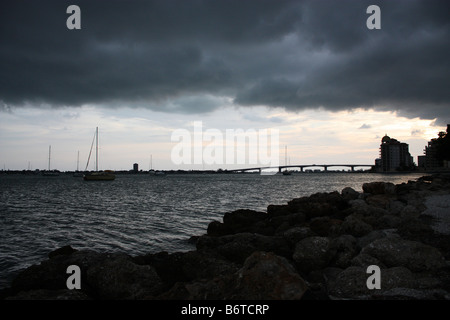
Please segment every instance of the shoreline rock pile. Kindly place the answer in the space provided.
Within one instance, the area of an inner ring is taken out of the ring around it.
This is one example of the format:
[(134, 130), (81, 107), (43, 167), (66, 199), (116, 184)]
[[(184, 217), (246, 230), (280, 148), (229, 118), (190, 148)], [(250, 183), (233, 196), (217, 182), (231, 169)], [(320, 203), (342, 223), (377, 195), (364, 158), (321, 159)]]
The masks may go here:
[[(197, 250), (172, 253), (162, 252), (137, 256), (115, 253), (101, 253), (88, 250), (76, 250), (68, 245), (49, 254), (49, 259), (23, 270), (13, 281), (10, 288), (4, 289), (0, 294), (3, 299), (142, 299), (177, 300), (194, 299), (285, 300), (302, 299), (413, 300), (450, 299), (450, 235), (436, 232), (433, 228), (434, 217), (427, 213), (426, 200), (431, 196), (450, 197), (450, 175), (424, 176), (417, 180), (397, 185), (383, 182), (364, 183), (362, 193), (347, 187), (340, 192), (320, 193), (295, 199), (284, 205), (269, 205), (266, 212), (239, 210), (224, 214), (223, 221), (211, 221), (204, 236), (192, 237)], [(69, 265), (78, 265), (81, 271), (81, 290), (69, 290), (65, 284), (69, 275), (65, 272)], [(381, 289), (368, 289), (367, 282), (369, 275), (366, 268), (371, 265), (379, 266), (381, 276)]]

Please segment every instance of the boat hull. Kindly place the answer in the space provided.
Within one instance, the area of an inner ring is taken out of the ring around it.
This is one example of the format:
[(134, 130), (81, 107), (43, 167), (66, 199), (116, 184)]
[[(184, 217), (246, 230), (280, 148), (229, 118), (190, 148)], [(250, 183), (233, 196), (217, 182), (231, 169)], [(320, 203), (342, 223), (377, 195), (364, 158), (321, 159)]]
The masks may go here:
[(115, 174), (111, 173), (101, 172), (95, 173), (89, 173), (84, 175), (83, 178), (84, 180), (89, 181), (110, 181), (115, 179)]

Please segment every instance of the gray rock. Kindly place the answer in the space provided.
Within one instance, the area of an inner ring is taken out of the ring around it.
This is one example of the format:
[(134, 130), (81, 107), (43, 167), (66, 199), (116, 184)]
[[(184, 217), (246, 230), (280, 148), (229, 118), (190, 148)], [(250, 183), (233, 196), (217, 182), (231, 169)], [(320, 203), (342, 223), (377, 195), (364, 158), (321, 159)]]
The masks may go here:
[(380, 230), (374, 230), (367, 234), (357, 239), (357, 245), (360, 250), (372, 242), (376, 240), (381, 239), (387, 237), (395, 237), (400, 240), (400, 236), (396, 233), (396, 229), (382, 229)]
[(138, 265), (132, 262), (131, 257), (121, 254), (114, 254), (104, 261), (90, 268), (87, 272), (87, 281), (102, 299), (142, 299), (151, 297), (158, 293), (162, 283), (154, 268), (147, 265)]
[(331, 250), (336, 252), (332, 261), (331, 266), (345, 269), (351, 265), (351, 261), (358, 253), (355, 236), (347, 235), (342, 235), (333, 239), (330, 245)]
[(406, 205), (400, 213), (400, 217), (403, 219), (415, 219), (419, 217), (421, 213), (417, 207), (410, 205)]
[(260, 251), (273, 252), (281, 256), (288, 257), (292, 256), (292, 251), (291, 246), (285, 238), (281, 236), (268, 236), (252, 233), (237, 233), (239, 234), (229, 235), (221, 237), (217, 237), (201, 236), (198, 240), (196, 245), (198, 250), (213, 250), (230, 261), (242, 264), (253, 252)]
[(330, 240), (326, 237), (322, 237), (317, 236), (306, 238), (297, 243), (294, 251), (293, 258), (299, 269), (300, 270), (305, 273), (309, 273), (311, 271), (327, 267), (329, 263), (334, 256), (336, 250), (330, 247)]
[(301, 299), (308, 288), (307, 284), (299, 275), (287, 260), (272, 253), (262, 252), (255, 252), (245, 260), (243, 267), (233, 274), (208, 280), (197, 280), (186, 283), (178, 283), (168, 291), (158, 297), (158, 299), (199, 300), (207, 299), (224, 300), (293, 300)]
[(342, 194), (343, 199), (348, 200), (346, 201), (358, 199), (360, 194), (352, 188), (350, 187), (345, 187), (341, 192), (341, 196)]
[(383, 238), (373, 241), (362, 249), (361, 253), (368, 254), (378, 259), (388, 267), (401, 266), (405, 267), (413, 271), (434, 271), (445, 266), (445, 259), (439, 250), (435, 248), (420, 242), (406, 240), (390, 237)]
[(342, 230), (343, 233), (352, 235), (356, 237), (360, 237), (365, 235), (372, 231), (373, 230), (372, 226), (365, 222), (363, 220), (361, 216), (357, 214), (352, 214), (348, 216), (347, 216), (341, 226)]
[(450, 293), (442, 289), (436, 289), (422, 290), (407, 288), (394, 288), (379, 294), (374, 294), (374, 298), (378, 300), (409, 300), (407, 301), (414, 300), (450, 300)]
[(7, 297), (6, 300), (91, 300), (83, 291), (79, 290), (73, 290), (65, 289), (53, 290), (39, 289), (37, 290), (23, 291), (11, 297)]
[(293, 267), (287, 260), (272, 253), (259, 252), (255, 252), (245, 261), (244, 265), (237, 273), (237, 281), (231, 297), (232, 299), (263, 300), (271, 299), (272, 300), (294, 300), (301, 299), (308, 287), (304, 280), (298, 274)]
[(309, 237), (316, 236), (316, 234), (308, 227), (301, 227), (297, 226), (284, 231), (283, 236), (290, 244), (294, 245), (299, 242), (299, 241)]
[(367, 272), (367, 267), (361, 267), (351, 266), (339, 274), (334, 281), (330, 281), (328, 285), (329, 294), (334, 297), (338, 298), (357, 299), (363, 296), (369, 296), (383, 292), (397, 287), (408, 288), (414, 288), (415, 284), (415, 279), (413, 273), (405, 267), (397, 267), (380, 270), (381, 274), (381, 289), (368, 289), (367, 285), (367, 281), (371, 274)]
[(363, 185), (363, 189), (364, 193), (369, 193), (374, 195), (379, 194), (395, 194), (396, 192), (396, 188), (394, 184), (393, 183), (385, 182), (373, 182), (369, 183), (364, 183)]
[(364, 253), (360, 253), (354, 257), (351, 261), (351, 266), (364, 267), (366, 267), (372, 265), (376, 265), (380, 267), (381, 268), (386, 268), (386, 267), (381, 261), (376, 258), (375, 258), (370, 255)]

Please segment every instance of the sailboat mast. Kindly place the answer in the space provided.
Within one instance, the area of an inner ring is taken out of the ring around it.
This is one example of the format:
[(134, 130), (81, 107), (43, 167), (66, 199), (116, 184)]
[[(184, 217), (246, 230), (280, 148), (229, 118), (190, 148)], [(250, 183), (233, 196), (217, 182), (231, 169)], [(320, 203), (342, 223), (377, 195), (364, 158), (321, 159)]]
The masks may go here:
[(285, 147), (285, 165), (287, 165), (287, 144)]
[(98, 127), (96, 127), (96, 172), (98, 172)]
[(50, 166), (51, 152), (51, 144), (49, 147), (49, 156), (48, 167), (48, 171), (50, 171)]

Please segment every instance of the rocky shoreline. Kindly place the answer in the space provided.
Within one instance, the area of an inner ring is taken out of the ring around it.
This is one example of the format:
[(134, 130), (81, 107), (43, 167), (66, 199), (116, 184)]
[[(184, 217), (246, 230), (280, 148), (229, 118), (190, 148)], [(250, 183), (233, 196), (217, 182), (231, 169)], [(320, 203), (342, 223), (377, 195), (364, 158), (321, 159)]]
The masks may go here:
[[(440, 226), (440, 232), (435, 231), (433, 212), (443, 208), (440, 201), (450, 202), (450, 175), (436, 174), (398, 185), (382, 182), (365, 183), (360, 193), (348, 187), (339, 192), (319, 193), (293, 200), (284, 205), (269, 205), (266, 212), (239, 210), (224, 214), (223, 221), (211, 221), (204, 236), (191, 237), (197, 250), (169, 254), (165, 252), (135, 256), (118, 253), (105, 253), (88, 250), (79, 250), (66, 246), (50, 253), (49, 258), (20, 272), (8, 288), (0, 291), (0, 298), (10, 300), (76, 300), (80, 299), (99, 300), (109, 299), (194, 300), (214, 299), (239, 300), (327, 300), (331, 299), (372, 300), (450, 300), (450, 235)], [(71, 265), (79, 266), (81, 273), (81, 290), (68, 290), (66, 283), (69, 275), (66, 268)], [(380, 267), (381, 289), (368, 289), (367, 282), (370, 275), (366, 270), (371, 264)]]

